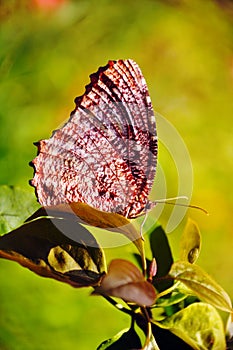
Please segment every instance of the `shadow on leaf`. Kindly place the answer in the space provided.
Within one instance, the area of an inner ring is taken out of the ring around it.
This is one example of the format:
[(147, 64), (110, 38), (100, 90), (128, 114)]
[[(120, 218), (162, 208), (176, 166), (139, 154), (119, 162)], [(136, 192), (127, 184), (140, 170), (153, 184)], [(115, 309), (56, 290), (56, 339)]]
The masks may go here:
[[(105, 271), (105, 263), (104, 254), (95, 239), (89, 231), (77, 222), (53, 217), (52, 221), (48, 218), (42, 217), (32, 221), (26, 222), (25, 224), (0, 238), (0, 257), (16, 261), (25, 267), (42, 276), (53, 278), (60, 281), (68, 283), (75, 287), (94, 286), (98, 285)], [(80, 244), (69, 238), (61, 232), (76, 233), (79, 239)]]

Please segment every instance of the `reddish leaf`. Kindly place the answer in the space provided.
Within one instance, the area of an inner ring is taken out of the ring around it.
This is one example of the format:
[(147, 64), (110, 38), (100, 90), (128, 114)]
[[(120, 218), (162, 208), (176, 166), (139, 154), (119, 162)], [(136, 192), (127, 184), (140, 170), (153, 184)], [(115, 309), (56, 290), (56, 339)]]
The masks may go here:
[(111, 261), (107, 275), (104, 276), (101, 283), (101, 286), (96, 289), (96, 294), (105, 294), (121, 298), (128, 302), (133, 302), (139, 305), (150, 306), (155, 302), (156, 295), (155, 290), (151, 283), (145, 280), (144, 276), (137, 267), (130, 262), (122, 259), (116, 259)]

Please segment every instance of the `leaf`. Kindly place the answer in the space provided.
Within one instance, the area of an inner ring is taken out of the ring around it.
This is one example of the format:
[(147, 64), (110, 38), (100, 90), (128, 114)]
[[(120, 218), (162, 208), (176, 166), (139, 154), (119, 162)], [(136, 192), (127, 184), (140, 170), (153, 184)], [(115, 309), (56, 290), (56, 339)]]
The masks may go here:
[(183, 307), (184, 307), (186, 301), (188, 297), (187, 294), (183, 294), (179, 292), (171, 292), (173, 293), (169, 293), (169, 299), (167, 294), (165, 297), (163, 297), (157, 296), (156, 304), (154, 306), (151, 310), (154, 322), (155, 321), (160, 321), (167, 317), (168, 316), (170, 316), (175, 313)]
[(194, 263), (197, 259), (199, 255), (201, 244), (201, 237), (199, 229), (197, 225), (193, 220), (189, 219), (188, 220), (181, 238), (180, 261), (181, 260), (187, 261), (190, 263)]
[(223, 323), (218, 313), (214, 307), (208, 304), (199, 302), (200, 303), (195, 303), (178, 312), (166, 320), (163, 324), (173, 333), (182, 339), (195, 349), (198, 350), (215, 350), (226, 349), (225, 337), (224, 332)]
[(129, 220), (125, 217), (116, 213), (110, 213), (101, 211), (94, 208), (84, 203), (72, 203), (68, 204), (63, 204), (55, 206), (47, 207), (39, 209), (29, 220), (31, 220), (42, 216), (61, 217), (70, 220), (76, 221), (80, 223), (96, 227), (98, 227), (114, 232), (118, 232), (126, 236), (129, 240), (133, 242), (137, 248), (140, 254), (144, 269), (146, 264), (145, 263), (144, 242), (141, 237), (140, 234)]
[(173, 293), (172, 293), (168, 300), (168, 298), (161, 298), (157, 299), (156, 305), (158, 305), (160, 307), (166, 307), (171, 306), (177, 304), (181, 302), (188, 297), (185, 295), (179, 292), (175, 292)]
[[(155, 306), (156, 307), (151, 308), (151, 312), (153, 320), (153, 321), (158, 322), (159, 322), (165, 319), (167, 316), (165, 312), (165, 309), (163, 307), (159, 307)], [(157, 302), (156, 303), (157, 305)]]
[(4, 234), (8, 232), (22, 224), (26, 218), (34, 212), (39, 206), (38, 202), (37, 202), (35, 197), (34, 192), (24, 190), (19, 187), (10, 186), (2, 185), (0, 188), (0, 234)]
[(171, 251), (167, 237), (162, 227), (159, 226), (154, 229), (150, 235), (150, 244), (153, 256), (155, 258), (157, 265), (157, 272), (156, 276), (153, 280), (153, 283), (157, 290), (160, 292), (172, 286), (173, 281), (167, 279), (159, 280), (161, 278), (165, 276), (169, 273), (173, 260)]
[[(105, 269), (105, 265), (104, 254), (93, 236), (86, 229), (76, 222), (69, 220), (54, 218), (52, 222), (49, 218), (41, 218), (26, 223), (12, 232), (0, 237), (0, 257), (16, 261), (25, 267), (42, 276), (53, 278), (60, 281), (68, 283), (74, 287), (91, 286), (99, 284)], [(79, 244), (65, 235), (68, 231), (72, 235), (75, 233), (79, 238)]]
[(179, 261), (173, 264), (169, 274), (177, 280), (182, 282), (187, 287), (194, 292), (196, 296), (210, 304), (224, 311), (232, 312), (232, 308), (231, 301), (228, 295), (221, 286), (216, 283), (211, 277), (198, 266), (184, 261)]
[(95, 291), (95, 293), (100, 294), (104, 294), (112, 296), (121, 298), (126, 301), (135, 303), (139, 305), (148, 306), (152, 305), (155, 301), (156, 295), (155, 290), (152, 284), (145, 280), (144, 276), (137, 267), (130, 262), (126, 260), (120, 259), (112, 260), (109, 266), (108, 272), (103, 278), (100, 286)]
[(141, 342), (139, 337), (136, 332), (133, 328), (128, 329), (130, 330), (123, 330), (116, 335), (112, 338), (103, 342), (97, 349), (98, 350), (103, 350), (107, 349), (112, 350), (120, 350), (125, 349), (123, 350), (134, 349), (141, 349)]
[[(157, 324), (152, 324), (152, 330), (155, 338), (158, 345), (161, 350), (163, 349), (186, 350), (191, 350), (192, 348), (185, 342), (174, 334), (170, 332), (166, 326), (161, 324), (155, 323)], [(167, 346), (170, 345), (169, 347)]]

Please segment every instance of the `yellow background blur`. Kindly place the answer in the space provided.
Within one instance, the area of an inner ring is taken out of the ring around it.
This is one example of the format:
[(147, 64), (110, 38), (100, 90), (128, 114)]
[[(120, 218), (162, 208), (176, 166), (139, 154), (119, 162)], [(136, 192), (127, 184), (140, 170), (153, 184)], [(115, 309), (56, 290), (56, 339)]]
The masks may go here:
[[(32, 169), (27, 165), (37, 152), (32, 143), (42, 138), (48, 138), (53, 130), (63, 122), (74, 108), (73, 99), (84, 92), (84, 87), (89, 81), (88, 75), (96, 71), (99, 66), (106, 64), (109, 59), (132, 58), (139, 64), (147, 81), (154, 108), (174, 125), (187, 145), (193, 165), (194, 182), (192, 203), (200, 205), (209, 211), (209, 217), (195, 210), (189, 211), (189, 215), (198, 222), (202, 233), (203, 245), (198, 263), (216, 279), (233, 298), (233, 255), (233, 230), (232, 226), (233, 190), (232, 180), (233, 168), (233, 140), (232, 136), (233, 98), (233, 9), (231, 1), (198, 0), (162, 1), (105, 0), (61, 1), (47, 1), (48, 8), (43, 1), (5, 1), (0, 2), (0, 171), (0, 183), (29, 188), (28, 181), (32, 176)], [(41, 278), (12, 262), (1, 260), (0, 265), (0, 350), (95, 349), (99, 343), (129, 325), (128, 317), (115, 310), (101, 298), (93, 297), (87, 298), (89, 290), (77, 290), (58, 282)], [(169, 235), (175, 256), (178, 256), (179, 236), (185, 220), (179, 228)], [(169, 195), (174, 195), (172, 179), (162, 151), (159, 158), (170, 181)], [(161, 220), (166, 221), (167, 210)]]

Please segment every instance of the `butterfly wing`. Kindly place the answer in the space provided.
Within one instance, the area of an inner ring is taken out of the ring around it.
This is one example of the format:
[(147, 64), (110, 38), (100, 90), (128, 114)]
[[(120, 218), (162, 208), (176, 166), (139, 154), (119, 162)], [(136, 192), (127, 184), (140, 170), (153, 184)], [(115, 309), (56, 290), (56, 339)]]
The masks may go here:
[(91, 82), (87, 85), (84, 95), (76, 98), (76, 108), (71, 114), (69, 121), (59, 130), (54, 131), (50, 139), (41, 141), (37, 144), (38, 148), (38, 155), (32, 162), (35, 172), (31, 183), (35, 188), (39, 202), (44, 206), (57, 205), (63, 203), (82, 202), (92, 206), (97, 209), (108, 212), (116, 212), (129, 218), (134, 218), (142, 213), (148, 202), (148, 196), (152, 186), (155, 174), (157, 155), (157, 140), (154, 114), (145, 80), (137, 64), (131, 60), (110, 61), (105, 67), (100, 67), (98, 71), (90, 76)]

